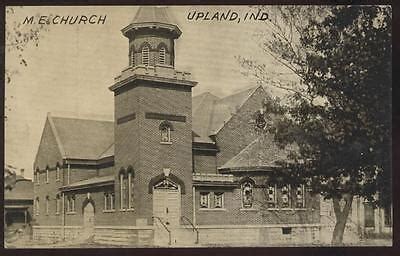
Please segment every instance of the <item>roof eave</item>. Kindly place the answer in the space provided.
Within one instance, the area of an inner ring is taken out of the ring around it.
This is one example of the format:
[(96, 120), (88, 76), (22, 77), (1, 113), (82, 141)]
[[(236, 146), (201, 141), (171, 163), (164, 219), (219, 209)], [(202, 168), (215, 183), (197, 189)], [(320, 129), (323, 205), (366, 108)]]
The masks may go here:
[(156, 29), (165, 30), (170, 33), (172, 34), (174, 39), (178, 38), (182, 33), (182, 32), (177, 25), (159, 22), (142, 22), (138, 23), (132, 23), (120, 30), (125, 37), (129, 38), (133, 35), (140, 30), (145, 29)]
[(76, 186), (68, 186), (60, 187), (59, 190), (63, 192), (73, 191), (80, 190), (97, 187), (102, 187), (112, 185), (114, 185), (114, 180), (110, 181), (105, 181), (96, 183), (80, 185)]

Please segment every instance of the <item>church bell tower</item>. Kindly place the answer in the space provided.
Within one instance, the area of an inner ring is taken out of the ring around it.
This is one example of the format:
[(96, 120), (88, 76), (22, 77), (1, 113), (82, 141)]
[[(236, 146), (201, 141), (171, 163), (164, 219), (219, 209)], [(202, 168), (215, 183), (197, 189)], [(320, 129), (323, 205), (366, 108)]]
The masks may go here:
[(175, 56), (174, 45), (182, 32), (172, 20), (167, 7), (147, 7), (140, 7), (131, 23), (122, 29), (122, 33), (129, 41), (129, 66), (123, 70), (120, 75), (115, 78), (115, 82), (109, 89), (114, 93), (115, 113), (115, 151), (114, 155), (115, 167), (115, 187), (116, 209), (130, 218), (121, 218), (121, 222), (131, 225), (141, 225), (145, 222), (152, 223), (155, 216), (168, 225), (179, 225), (181, 215), (191, 219), (192, 213), (192, 88), (198, 83), (191, 79), (191, 74), (187, 72), (176, 71), (174, 63)]

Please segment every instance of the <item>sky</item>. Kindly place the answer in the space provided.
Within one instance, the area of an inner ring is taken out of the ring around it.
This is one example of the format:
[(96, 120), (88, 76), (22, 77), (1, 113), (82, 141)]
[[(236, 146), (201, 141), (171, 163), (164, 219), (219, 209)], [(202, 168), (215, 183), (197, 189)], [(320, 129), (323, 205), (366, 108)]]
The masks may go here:
[[(6, 17), (7, 28), (23, 21), (26, 16), (43, 15), (56, 15), (65, 16), (84, 15), (89, 16), (93, 14), (107, 16), (105, 24), (47, 25), (48, 31), (43, 31), (38, 47), (29, 44), (22, 54), (28, 63), (27, 67), (20, 65), (14, 52), (6, 51), (6, 68), (19, 71), (13, 75), (11, 83), (6, 85), (7, 108), (10, 108), (5, 126), (6, 137), (5, 146), (5, 157), (6, 163), (25, 170), (25, 174), (28, 178), (32, 177), (33, 162), (37, 151), (48, 111), (54, 115), (105, 120), (113, 120), (114, 107), (113, 94), (107, 88), (113, 84), (113, 80), (128, 64), (128, 39), (123, 36), (120, 30), (129, 24), (137, 10), (136, 6), (45, 7), (32, 6), (30, 7), (14, 7), (15, 13)], [(260, 49), (253, 35), (258, 31), (265, 29), (265, 21), (249, 21), (243, 22), (187, 20), (188, 12), (218, 12), (236, 11), (242, 18), (250, 9), (246, 6), (221, 7), (217, 6), (176, 6), (168, 8), (183, 33), (176, 41), (176, 53), (175, 66), (177, 70), (190, 72), (198, 84), (193, 90), (193, 96), (206, 92), (222, 97), (258, 85), (255, 79), (242, 75), (242, 70), (235, 56), (243, 56), (264, 63), (271, 72), (280, 71), (282, 68)], [(271, 94), (280, 93), (273, 88), (267, 87)], [(21, 29), (26, 29), (34, 25), (26, 24)]]

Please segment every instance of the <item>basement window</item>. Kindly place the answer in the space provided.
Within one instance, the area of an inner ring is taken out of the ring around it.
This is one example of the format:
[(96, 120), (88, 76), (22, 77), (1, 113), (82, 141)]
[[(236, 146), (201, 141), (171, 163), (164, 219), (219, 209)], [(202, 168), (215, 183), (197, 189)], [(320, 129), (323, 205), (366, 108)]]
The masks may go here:
[(282, 234), (284, 235), (288, 235), (292, 233), (292, 228), (290, 227), (283, 227), (282, 230)]

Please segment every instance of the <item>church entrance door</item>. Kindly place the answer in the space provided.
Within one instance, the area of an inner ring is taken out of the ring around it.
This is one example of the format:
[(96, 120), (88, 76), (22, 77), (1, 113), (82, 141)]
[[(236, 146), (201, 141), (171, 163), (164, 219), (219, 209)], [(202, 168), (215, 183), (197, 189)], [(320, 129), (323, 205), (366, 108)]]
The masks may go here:
[(168, 179), (164, 179), (164, 180), (160, 182), (153, 187), (153, 216), (160, 218), (166, 225), (174, 227), (179, 225), (179, 222), (181, 214), (181, 195), (179, 186)]
[(92, 203), (90, 202), (84, 207), (83, 214), (83, 229), (84, 237), (87, 238), (88, 238), (94, 234), (94, 207)]

